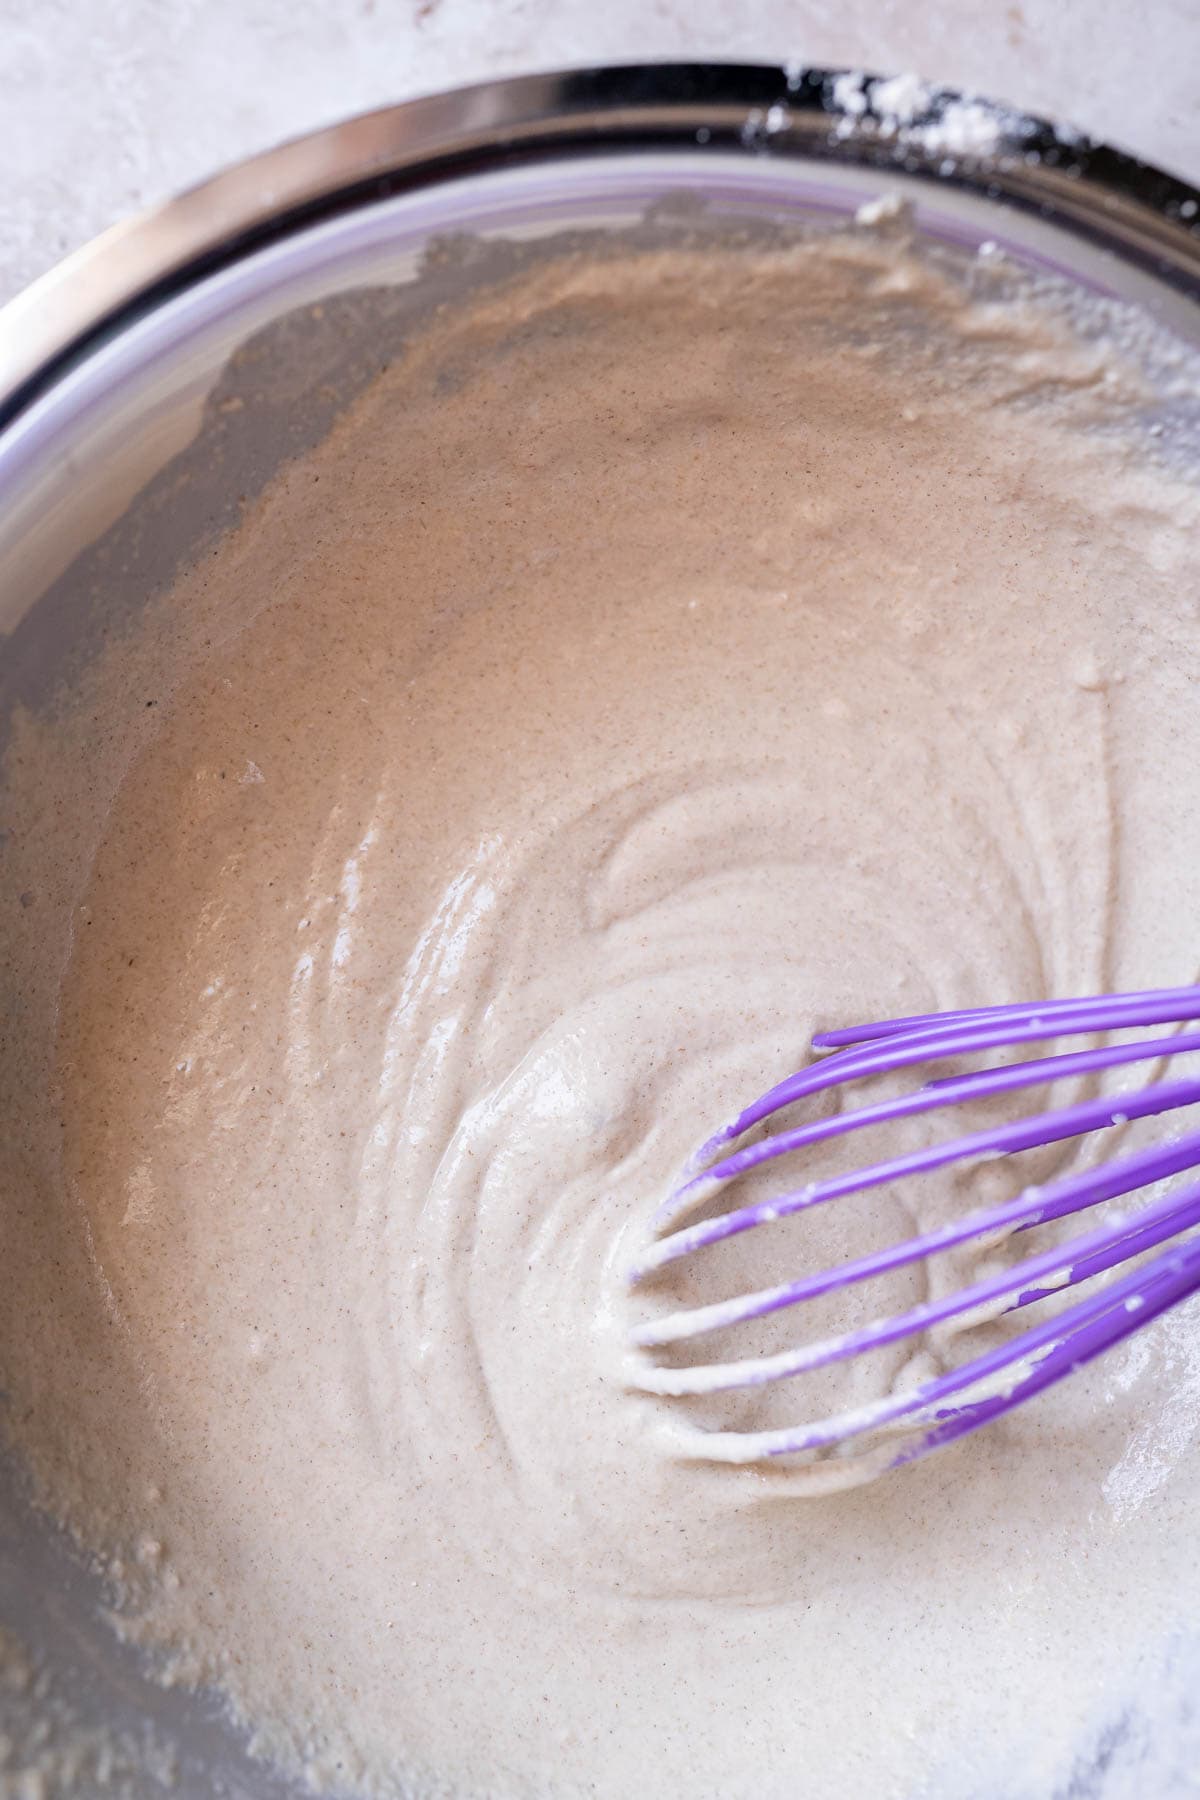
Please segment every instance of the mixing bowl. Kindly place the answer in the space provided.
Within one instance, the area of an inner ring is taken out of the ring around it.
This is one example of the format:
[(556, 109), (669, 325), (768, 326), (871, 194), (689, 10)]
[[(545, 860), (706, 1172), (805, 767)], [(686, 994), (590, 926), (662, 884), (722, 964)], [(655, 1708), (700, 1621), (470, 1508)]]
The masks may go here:
[[(44, 708), (120, 620), (133, 615), (259, 491), (283, 461), (317, 440), (343, 405), (399, 349), (418, 318), (446, 298), (505, 274), (554, 243), (620, 233), (640, 240), (839, 224), (884, 194), (908, 203), (917, 236), (970, 256), (988, 243), (1018, 264), (1142, 308), (1183, 341), (1200, 345), (1200, 195), (1171, 177), (1068, 131), (949, 93), (847, 73), (759, 67), (657, 66), (552, 74), (476, 87), (368, 115), (251, 160), (79, 252), (0, 314), (0, 745), (16, 707)], [(214, 1701), (154, 1686), (99, 1620), (100, 1583), (30, 1504), (15, 1462), (0, 1463), (0, 1690), (0, 1746), (8, 1733), (8, 1771), (37, 1766), (48, 1772), (47, 1792), (271, 1796), (290, 1790), (250, 1757)], [(1135, 1791), (1127, 1766), (1102, 1737), (1081, 1750), (1074, 1800)], [(1187, 1770), (1184, 1742), (1156, 1747), (1156, 1768)], [(1166, 1774), (1135, 1790), (1169, 1792)]]

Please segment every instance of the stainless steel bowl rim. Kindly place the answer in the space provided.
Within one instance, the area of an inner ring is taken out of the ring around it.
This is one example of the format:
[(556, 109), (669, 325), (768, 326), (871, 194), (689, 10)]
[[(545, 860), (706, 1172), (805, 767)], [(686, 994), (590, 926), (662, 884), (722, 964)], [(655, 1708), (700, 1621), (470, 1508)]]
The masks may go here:
[[(762, 65), (660, 63), (555, 71), (475, 85), (387, 107), (296, 139), (231, 167), (180, 196), (114, 227), (60, 263), (0, 311), (0, 429), (11, 423), (89, 351), (192, 283), (307, 225), (449, 178), (528, 163), (620, 151), (735, 149), (750, 157), (822, 159), (893, 171), (963, 187), (1049, 218), (1057, 225), (1112, 250), (1200, 300), (1200, 191), (1168, 173), (1066, 127), (943, 87), (919, 87), (900, 121), (890, 110), (887, 78), (859, 72)], [(948, 151), (940, 124), (966, 105), (985, 130), (986, 153)]]

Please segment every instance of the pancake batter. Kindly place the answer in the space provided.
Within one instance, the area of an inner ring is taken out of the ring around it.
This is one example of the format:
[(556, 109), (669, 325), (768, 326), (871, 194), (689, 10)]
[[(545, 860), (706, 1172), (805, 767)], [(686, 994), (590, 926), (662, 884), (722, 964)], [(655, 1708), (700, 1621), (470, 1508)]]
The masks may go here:
[[(1138, 358), (982, 269), (959, 278), (866, 231), (789, 247), (565, 257), (442, 315), (50, 719), (20, 720), (5, 767), (11, 841), (0, 923), (14, 1006), (0, 1070), (10, 1134), (0, 1153), (0, 1418), (49, 1506), (98, 1557), (117, 1595), (116, 1622), (169, 1680), (217, 1687), (267, 1755), (321, 1788), (379, 1795), (716, 1797), (1038, 1796), (1065, 1790), (1089, 1744), (1151, 1690), (1197, 1603), (1199, 1319), (1189, 1307), (1018, 1415), (912, 1470), (851, 1492), (813, 1497), (804, 1470), (699, 1464), (674, 1454), (672, 1421), (781, 1424), (901, 1380), (913, 1347), (765, 1395), (694, 1404), (637, 1394), (623, 1378), (632, 1298), (622, 1275), (682, 1157), (722, 1118), (801, 1061), (812, 1030), (849, 1019), (1195, 978), (1199, 897), (1197, 490), (1159, 451)], [(996, 1167), (747, 1239), (676, 1277), (665, 1304), (760, 1286), (1013, 1184)], [(909, 1270), (872, 1298), (889, 1310), (922, 1290)]]

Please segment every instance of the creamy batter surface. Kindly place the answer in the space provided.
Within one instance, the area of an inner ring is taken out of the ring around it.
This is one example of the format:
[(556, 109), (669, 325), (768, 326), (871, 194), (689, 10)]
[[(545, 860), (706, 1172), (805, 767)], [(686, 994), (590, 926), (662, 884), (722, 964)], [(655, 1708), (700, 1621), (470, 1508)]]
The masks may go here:
[[(395, 1796), (814, 1800), (1064, 1794), (1100, 1737), (1158, 1686), (1200, 1598), (1200, 1319), (1187, 1307), (1018, 1415), (913, 1469), (846, 1493), (814, 1494), (804, 1469), (703, 1463), (682, 1455), (679, 1424), (783, 1424), (879, 1392), (964, 1348), (934, 1341), (756, 1398), (684, 1403), (639, 1393), (626, 1381), (626, 1332), (647, 1309), (769, 1284), (1006, 1191), (1027, 1177), (995, 1165), (749, 1237), (633, 1297), (622, 1277), (683, 1157), (724, 1117), (801, 1062), (812, 1030), (861, 1017), (1195, 979), (1200, 968), (1198, 490), (1153, 434), (1154, 397), (1131, 349), (983, 266), (958, 276), (867, 230), (813, 243), (562, 256), (434, 319), (341, 421), (49, 716), (20, 718), (7, 752), (0, 1225), (0, 1425), (29, 1465), (37, 1494), (102, 1562), (118, 1624), (168, 1680), (216, 1687), (270, 1755), (321, 1788)], [(964, 1277), (964, 1266), (908, 1271), (820, 1316), (859, 1319)], [(788, 1315), (703, 1354), (780, 1346), (812, 1326)]]

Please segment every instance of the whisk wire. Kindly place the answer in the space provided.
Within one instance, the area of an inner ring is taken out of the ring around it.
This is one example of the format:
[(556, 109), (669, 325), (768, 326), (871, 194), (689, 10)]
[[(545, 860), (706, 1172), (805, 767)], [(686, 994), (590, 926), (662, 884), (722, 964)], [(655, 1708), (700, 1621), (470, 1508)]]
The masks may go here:
[[(951, 1293), (845, 1332), (769, 1355), (677, 1367), (658, 1366), (645, 1353), (759, 1318), (917, 1263), (984, 1237), (1007, 1237), (1153, 1186), (1200, 1165), (1200, 1130), (1073, 1173), (890, 1246), (776, 1286), (650, 1319), (634, 1329), (635, 1384), (663, 1396), (693, 1396), (762, 1386), (888, 1346), (957, 1319), (959, 1328), (1020, 1309), (1098, 1277), (1108, 1277), (1095, 1291), (1003, 1343), (916, 1386), (822, 1420), (770, 1432), (690, 1430), (694, 1454), (741, 1462), (795, 1453), (821, 1459), (879, 1433), (905, 1433), (907, 1440), (887, 1464), (896, 1467), (955, 1439), (1053, 1384), (1200, 1288), (1200, 1184), (1166, 1196)], [(776, 1085), (703, 1144), (654, 1218), (655, 1236), (630, 1272), (634, 1285), (707, 1246), (840, 1198), (974, 1159), (1003, 1157), (1200, 1103), (1200, 1078), (1172, 1080), (1064, 1105), (906, 1153), (675, 1229), (667, 1228), (741, 1176), (778, 1158), (863, 1128), (1062, 1080), (1200, 1051), (1200, 1030), (1112, 1043), (937, 1077), (915, 1091), (783, 1130), (731, 1151), (739, 1138), (796, 1101), (860, 1080), (982, 1052), (1200, 1019), (1200, 988), (1190, 987), (914, 1016), (822, 1032), (812, 1039), (823, 1059)]]
[[(1200, 990), (1191, 988), (1186, 1000), (1178, 998), (1179, 990), (1171, 990), (1165, 999), (1118, 996), (1116, 1000), (1137, 999), (1138, 1005), (1105, 1004), (1100, 1001), (1076, 1001), (1056, 1012), (1051, 1006), (989, 1009), (955, 1016), (947, 1022), (894, 1030), (856, 1026), (854, 1040), (818, 1063), (785, 1079), (747, 1108), (708, 1143), (728, 1143), (794, 1101), (842, 1084), (929, 1061), (1058, 1038), (1200, 1018)], [(820, 1050), (842, 1042), (844, 1033), (828, 1032), (815, 1035), (812, 1046)], [(697, 1155), (708, 1161), (705, 1145)]]
[[(906, 1430), (959, 1423), (957, 1434), (976, 1428), (1020, 1401), (1064, 1378), (1200, 1287), (1200, 1240), (1193, 1239), (1016, 1338), (911, 1389), (809, 1424), (759, 1432), (696, 1432), (705, 1445), (702, 1453), (720, 1460), (746, 1462), (837, 1447), (901, 1422)], [(911, 1461), (950, 1439), (948, 1434), (931, 1441), (929, 1436), (898, 1455), (894, 1463)], [(943, 1404), (963, 1395), (961, 1406)], [(1191, 1197), (1200, 1201), (1200, 1188)]]
[[(636, 1281), (676, 1260), (741, 1233), (856, 1192), (973, 1159), (1009, 1155), (1073, 1138), (1111, 1125), (1174, 1110), (1200, 1101), (1200, 1078), (1153, 1085), (1132, 1093), (1093, 1099), (945, 1141), (793, 1190), (773, 1199), (738, 1208), (660, 1238), (647, 1249), (631, 1273)], [(1050, 1215), (1039, 1213), (1036, 1223)]]

